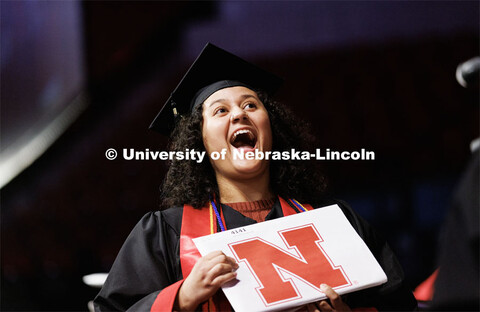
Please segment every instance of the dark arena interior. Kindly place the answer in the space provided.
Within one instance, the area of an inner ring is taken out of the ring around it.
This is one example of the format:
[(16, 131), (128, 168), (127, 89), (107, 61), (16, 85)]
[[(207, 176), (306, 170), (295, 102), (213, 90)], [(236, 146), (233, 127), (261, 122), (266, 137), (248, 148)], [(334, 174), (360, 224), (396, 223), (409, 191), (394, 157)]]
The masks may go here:
[[(275, 98), (289, 107), (309, 125), (318, 141), (316, 148), (343, 151), (369, 150), (375, 153), (375, 160), (327, 160), (318, 162), (327, 177), (329, 194), (346, 201), (364, 218), (384, 234), (403, 266), (408, 283), (412, 290), (435, 271), (442, 238), (442, 228), (457, 185), (471, 157), (470, 143), (479, 136), (479, 86), (462, 87), (456, 80), (457, 65), (479, 55), (479, 1), (258, 1), (171, 2), (167, 1), (23, 1), (1, 1), (1, 270), (1, 311), (85, 311), (99, 290), (84, 283), (82, 277), (91, 273), (108, 272), (127, 235), (142, 216), (160, 206), (160, 189), (169, 162), (160, 160), (126, 160), (121, 157), (123, 149), (163, 151), (169, 139), (147, 128), (193, 60), (207, 42), (211, 42), (284, 78), (284, 86)], [(116, 160), (106, 160), (105, 151), (115, 148), (120, 153)]]

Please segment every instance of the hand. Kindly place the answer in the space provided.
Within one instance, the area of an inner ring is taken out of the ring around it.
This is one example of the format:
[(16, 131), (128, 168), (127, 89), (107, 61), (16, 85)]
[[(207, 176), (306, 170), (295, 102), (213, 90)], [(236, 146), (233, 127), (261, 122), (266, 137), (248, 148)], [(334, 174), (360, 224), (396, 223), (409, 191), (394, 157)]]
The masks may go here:
[(325, 284), (321, 284), (320, 287), (321, 291), (323, 291), (328, 298), (330, 302), (329, 304), (328, 300), (323, 300), (319, 302), (307, 305), (307, 309), (309, 312), (340, 311), (351, 311), (350, 307), (342, 301), (341, 297), (329, 286)]
[(181, 311), (192, 311), (196, 309), (199, 304), (209, 299), (223, 284), (236, 278), (237, 273), (235, 271), (238, 267), (238, 265), (233, 258), (226, 256), (222, 251), (214, 251), (199, 259), (194, 266), (190, 274), (185, 280), (181, 286), (177, 295), (176, 302), (176, 307)]

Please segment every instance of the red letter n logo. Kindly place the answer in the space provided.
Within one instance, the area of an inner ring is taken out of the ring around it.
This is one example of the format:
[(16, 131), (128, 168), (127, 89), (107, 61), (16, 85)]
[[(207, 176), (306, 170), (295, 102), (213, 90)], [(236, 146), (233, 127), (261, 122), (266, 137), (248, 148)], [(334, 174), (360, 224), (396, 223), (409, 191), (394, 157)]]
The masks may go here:
[(280, 231), (279, 234), (287, 247), (294, 250), (286, 251), (260, 238), (253, 238), (243, 241), (230, 244), (230, 247), (238, 261), (246, 261), (252, 273), (261, 286), (256, 289), (264, 303), (268, 306), (296, 299), (301, 297), (292, 279), (286, 279), (282, 272), (291, 274), (320, 292), (319, 285), (325, 283), (333, 287), (350, 285), (341, 267), (334, 267), (319, 243), (323, 241), (312, 223), (301, 227)]

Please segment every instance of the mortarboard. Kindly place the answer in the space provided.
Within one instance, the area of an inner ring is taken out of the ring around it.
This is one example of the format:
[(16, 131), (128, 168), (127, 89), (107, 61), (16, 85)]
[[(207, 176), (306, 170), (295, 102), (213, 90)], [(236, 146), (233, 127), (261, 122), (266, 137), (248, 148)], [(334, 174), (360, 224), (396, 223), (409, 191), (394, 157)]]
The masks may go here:
[(181, 115), (189, 114), (194, 106), (203, 101), (210, 95), (216, 91), (229, 86), (238, 85), (247, 86), (252, 89), (260, 89), (272, 95), (281, 85), (283, 80), (277, 76), (262, 69), (208, 42), (205, 47), (184, 76), (151, 124), (149, 128), (168, 136), (174, 128), (175, 122), (176, 114)]

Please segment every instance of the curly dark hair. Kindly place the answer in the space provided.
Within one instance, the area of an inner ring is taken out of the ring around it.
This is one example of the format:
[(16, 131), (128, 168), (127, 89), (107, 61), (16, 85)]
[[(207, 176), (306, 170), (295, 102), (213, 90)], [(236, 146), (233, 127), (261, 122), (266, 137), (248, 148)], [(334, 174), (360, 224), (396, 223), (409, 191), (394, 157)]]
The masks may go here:
[[(200, 162), (173, 159), (171, 163), (162, 187), (162, 207), (180, 206), (184, 204), (189, 204), (196, 208), (201, 207), (207, 202), (212, 195), (219, 199), (219, 191), (214, 171), (209, 161)], [(270, 160), (270, 185), (273, 192), (285, 198), (294, 198), (305, 203), (318, 201), (322, 196), (326, 187), (326, 179), (321, 173), (314, 161), (284, 160)], [(311, 135), (305, 122), (298, 120), (289, 109), (282, 104), (275, 101), (262, 91), (257, 91), (258, 95), (268, 112), (273, 136), (272, 151), (289, 151), (293, 148), (298, 151), (309, 151), (315, 144), (315, 138)], [(172, 140), (168, 148), (173, 151), (183, 151), (187, 149), (198, 151), (205, 151), (202, 138), (202, 104), (198, 106), (190, 115), (181, 117), (171, 135)]]

